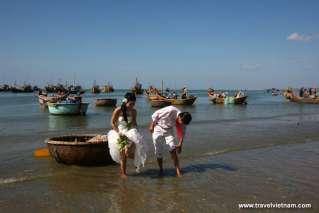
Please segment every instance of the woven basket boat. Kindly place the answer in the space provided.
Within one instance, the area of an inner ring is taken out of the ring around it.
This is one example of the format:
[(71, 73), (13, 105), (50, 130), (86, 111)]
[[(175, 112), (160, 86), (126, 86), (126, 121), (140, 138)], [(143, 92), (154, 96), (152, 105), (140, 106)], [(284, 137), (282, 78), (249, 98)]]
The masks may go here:
[(71, 135), (67, 136), (56, 137), (50, 138), (45, 141), (48, 147), (51, 156), (59, 163), (69, 164), (84, 165), (92, 165), (109, 164), (114, 163), (109, 153), (108, 143), (107, 140), (100, 141), (96, 141), (93, 143), (88, 141), (97, 135)]

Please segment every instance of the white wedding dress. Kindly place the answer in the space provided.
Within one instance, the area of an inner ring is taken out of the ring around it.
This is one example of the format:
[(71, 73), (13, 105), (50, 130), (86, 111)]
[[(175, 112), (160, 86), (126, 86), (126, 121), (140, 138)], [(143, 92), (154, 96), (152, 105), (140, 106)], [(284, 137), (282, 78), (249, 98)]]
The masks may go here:
[[(146, 153), (146, 149), (143, 137), (137, 130), (136, 128), (129, 129), (128, 125), (129, 124), (125, 121), (123, 116), (120, 116), (118, 120), (118, 128), (120, 133), (128, 138), (130, 144), (133, 143), (135, 144), (134, 163), (137, 173), (138, 171), (139, 173), (141, 165), (143, 168), (147, 157)], [(120, 158), (121, 160), (118, 141), (119, 137), (119, 133), (114, 130), (110, 130), (108, 134), (108, 142), (110, 154), (112, 158), (115, 162), (120, 163)], [(129, 115), (128, 117), (128, 121), (130, 124), (131, 120), (131, 118)]]

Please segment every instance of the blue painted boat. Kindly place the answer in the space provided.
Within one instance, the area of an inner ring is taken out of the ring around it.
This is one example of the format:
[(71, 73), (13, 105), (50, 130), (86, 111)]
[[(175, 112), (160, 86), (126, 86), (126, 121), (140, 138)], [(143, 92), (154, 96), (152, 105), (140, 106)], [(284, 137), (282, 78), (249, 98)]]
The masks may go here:
[(57, 115), (85, 115), (88, 108), (89, 103), (64, 103), (60, 102), (62, 103), (48, 103), (48, 107), (50, 114)]

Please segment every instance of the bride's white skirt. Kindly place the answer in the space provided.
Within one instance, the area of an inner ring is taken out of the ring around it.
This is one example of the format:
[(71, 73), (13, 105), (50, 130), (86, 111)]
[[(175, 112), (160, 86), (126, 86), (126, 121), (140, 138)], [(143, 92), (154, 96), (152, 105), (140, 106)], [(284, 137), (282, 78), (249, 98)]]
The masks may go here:
[[(147, 157), (146, 153), (146, 149), (143, 137), (137, 130), (137, 129), (134, 128), (129, 130), (123, 129), (125, 130), (120, 130), (121, 134), (125, 135), (129, 140), (131, 142), (135, 144), (134, 163), (137, 172), (139, 172), (141, 166), (145, 167), (144, 166)], [(108, 134), (108, 143), (110, 154), (112, 158), (115, 162), (120, 163), (120, 158), (121, 160), (120, 154), (119, 147), (118, 143), (119, 135), (115, 130), (110, 130)]]

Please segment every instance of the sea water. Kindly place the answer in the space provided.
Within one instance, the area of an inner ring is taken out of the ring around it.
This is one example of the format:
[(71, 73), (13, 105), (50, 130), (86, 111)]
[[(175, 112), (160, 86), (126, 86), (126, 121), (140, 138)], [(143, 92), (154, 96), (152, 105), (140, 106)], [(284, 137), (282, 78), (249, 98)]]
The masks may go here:
[(95, 98), (107, 97), (116, 98), (119, 106), (126, 91), (118, 89), (115, 93), (94, 95), (87, 92), (82, 99), (90, 104), (86, 116), (58, 116), (50, 115), (47, 109), (40, 107), (35, 94), (0, 93), (0, 212), (19, 212), (23, 210), (33, 212), (147, 212), (151, 209), (155, 212), (236, 212), (240, 203), (312, 203), (312, 211), (318, 211), (319, 189), (319, 105), (302, 105), (288, 102), (281, 96), (274, 97), (264, 91), (247, 91), (248, 105), (215, 105), (209, 101), (206, 91), (193, 90), (189, 93), (198, 97), (194, 105), (181, 107), (180, 110), (191, 112), (194, 121), (188, 127), (180, 160), (183, 173), (183, 178), (176, 178), (172, 162), (167, 151), (164, 160), (164, 177), (158, 178), (158, 170), (150, 134), (147, 129), (152, 114), (156, 109), (152, 108), (145, 96), (138, 96), (136, 106), (138, 112), (137, 119), (139, 131), (144, 135), (148, 150), (148, 159), (146, 165), (138, 175), (130, 161), (128, 167), (128, 180), (124, 181), (119, 178), (119, 165), (112, 165), (93, 167), (69, 166), (56, 163), (52, 158), (34, 158), (33, 153), (36, 149), (45, 147), (44, 140), (50, 137), (72, 134), (94, 133), (99, 134), (106, 134), (110, 128), (110, 121), (113, 108), (95, 107)]

